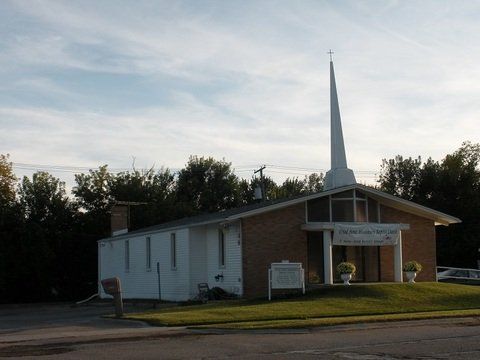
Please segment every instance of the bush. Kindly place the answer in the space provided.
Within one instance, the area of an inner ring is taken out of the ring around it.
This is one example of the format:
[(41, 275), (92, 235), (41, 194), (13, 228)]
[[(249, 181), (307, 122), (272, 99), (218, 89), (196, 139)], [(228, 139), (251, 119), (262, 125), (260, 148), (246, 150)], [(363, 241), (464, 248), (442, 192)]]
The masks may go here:
[(337, 267), (337, 272), (340, 274), (354, 274), (356, 270), (356, 268), (354, 264), (349, 262), (341, 262)]
[(422, 269), (422, 265), (416, 261), (412, 260), (405, 263), (403, 269), (404, 272), (420, 272)]

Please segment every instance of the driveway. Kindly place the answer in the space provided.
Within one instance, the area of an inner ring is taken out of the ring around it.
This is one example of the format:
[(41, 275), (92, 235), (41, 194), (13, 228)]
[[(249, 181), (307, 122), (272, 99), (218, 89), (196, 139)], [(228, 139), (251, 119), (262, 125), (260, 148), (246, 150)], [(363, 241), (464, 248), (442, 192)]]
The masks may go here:
[[(117, 337), (144, 336), (159, 329), (151, 327), (141, 322), (103, 318), (101, 316), (115, 313), (111, 304), (99, 303), (75, 307), (64, 303), (62, 304), (8, 305), (0, 305), (0, 348), (8, 344), (31, 343), (51, 343), (61, 341), (73, 341)], [(152, 308), (151, 304), (135, 305), (125, 304), (125, 312), (145, 311)]]

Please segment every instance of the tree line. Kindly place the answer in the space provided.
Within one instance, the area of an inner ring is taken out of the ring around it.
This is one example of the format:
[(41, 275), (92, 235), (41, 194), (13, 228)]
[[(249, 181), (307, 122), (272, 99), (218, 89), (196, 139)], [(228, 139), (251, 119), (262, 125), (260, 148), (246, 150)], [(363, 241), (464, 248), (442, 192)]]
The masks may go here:
[[(80, 299), (97, 291), (97, 240), (110, 236), (110, 210), (117, 201), (132, 201), (144, 203), (131, 209), (131, 230), (203, 213), (220, 211), (256, 202), (254, 191), (260, 183), (260, 178), (241, 179), (235, 174), (230, 162), (203, 157), (190, 157), (185, 167), (175, 174), (167, 168), (143, 170), (134, 170), (118, 173), (110, 173), (107, 164), (89, 172), (75, 175), (75, 184), (68, 195), (64, 182), (44, 171), (34, 173), (32, 177), (16, 178), (8, 155), (0, 155), (0, 302), (17, 302)], [(304, 178), (288, 178), (281, 184), (277, 184), (269, 177), (264, 178), (267, 199), (273, 199), (321, 191), (323, 184), (323, 175), (314, 173)]]
[(449, 266), (467, 268), (479, 268), (480, 247), (480, 145), (465, 141), (461, 147), (440, 161), (436, 161), (430, 158), (423, 162), (420, 157), (416, 158), (397, 156), (393, 159), (383, 160), (379, 179), (380, 186), (383, 191), (460, 218), (462, 223), (446, 227), (440, 226), (436, 228), (437, 246), (437, 263), (442, 266)]
[[(219, 211), (256, 202), (254, 190), (260, 184), (260, 178), (242, 179), (235, 175), (231, 163), (206, 157), (190, 157), (184, 168), (175, 173), (166, 168), (111, 173), (106, 165), (75, 176), (75, 183), (69, 195), (63, 182), (46, 172), (40, 171), (29, 177), (17, 178), (8, 155), (0, 155), (0, 302), (25, 302), (59, 300), (79, 300), (97, 291), (97, 240), (110, 236), (110, 210), (116, 201), (131, 201), (145, 203), (131, 208), (131, 230), (202, 213)], [(437, 227), (437, 260), (440, 265), (476, 268), (480, 244), (480, 144), (466, 143), (440, 161), (430, 159), (396, 157), (382, 162), (377, 189), (461, 218), (463, 223), (447, 227)], [(268, 176), (263, 179), (268, 200), (318, 192), (323, 189), (323, 174), (312, 173), (304, 178), (289, 178), (279, 185)]]

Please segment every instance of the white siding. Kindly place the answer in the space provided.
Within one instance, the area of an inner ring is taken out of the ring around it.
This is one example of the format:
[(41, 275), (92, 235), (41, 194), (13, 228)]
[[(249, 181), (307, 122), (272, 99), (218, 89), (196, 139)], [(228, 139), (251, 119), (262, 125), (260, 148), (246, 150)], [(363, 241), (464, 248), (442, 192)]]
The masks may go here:
[(206, 238), (207, 232), (206, 226), (201, 226), (190, 229), (190, 297), (193, 298), (198, 294), (198, 284), (207, 282), (207, 259)]
[[(198, 283), (207, 282), (211, 288), (217, 286), (234, 293), (243, 295), (242, 276), (241, 226), (239, 221), (228, 225), (225, 229), (225, 247), (226, 255), (224, 267), (219, 266), (219, 241), (218, 232), (220, 228), (218, 224), (149, 234), (151, 241), (151, 272), (146, 269), (146, 235), (134, 236), (119, 240), (110, 241), (106, 240), (99, 243), (99, 279), (103, 279), (118, 276), (121, 281), (123, 297), (127, 299), (158, 299), (158, 286), (157, 261), (160, 265), (161, 291), (161, 300), (180, 301), (191, 299), (198, 294)], [(171, 266), (171, 232), (176, 233), (176, 245), (177, 267), (175, 271)], [(130, 246), (130, 262), (129, 271), (125, 270), (125, 243), (128, 239)], [(223, 274), (223, 280), (215, 281), (215, 275)], [(101, 297), (108, 297), (103, 291), (100, 285)]]
[[(146, 236), (138, 236), (120, 240), (102, 242), (99, 247), (100, 253), (99, 279), (103, 279), (116, 276), (120, 278), (124, 298), (158, 299), (158, 278), (156, 264), (160, 262), (160, 271), (162, 300), (180, 301), (189, 299), (190, 278), (189, 259), (190, 252), (189, 245), (189, 229), (173, 231), (176, 235), (177, 255), (177, 269), (172, 271), (170, 253), (170, 232), (151, 234), (151, 242), (152, 264), (151, 271), (146, 270)], [(130, 248), (130, 265), (129, 272), (125, 270), (125, 240), (129, 240)], [(101, 296), (106, 297), (102, 290)]]
[[(235, 293), (239, 295), (243, 294), (242, 266), (241, 237), (241, 231), (240, 222), (236, 222), (229, 225), (225, 230), (225, 238), (226, 258), (224, 267), (219, 267), (219, 240), (218, 231), (220, 227), (217, 225), (210, 225), (207, 229), (207, 250), (208, 282), (210, 288), (217, 286), (222, 288), (227, 291)], [(223, 280), (216, 281), (215, 276), (223, 273)]]

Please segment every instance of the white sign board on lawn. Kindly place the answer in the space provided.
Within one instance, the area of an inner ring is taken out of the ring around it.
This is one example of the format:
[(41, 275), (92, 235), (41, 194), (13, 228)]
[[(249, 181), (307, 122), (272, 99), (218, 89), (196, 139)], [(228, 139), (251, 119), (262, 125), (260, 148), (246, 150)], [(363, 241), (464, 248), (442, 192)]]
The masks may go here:
[(360, 224), (344, 224), (338, 223), (334, 225), (333, 245), (358, 246), (372, 246), (395, 245), (398, 243), (400, 235), (400, 224), (378, 224), (374, 223)]
[(305, 292), (304, 270), (302, 267), (302, 263), (291, 263), (287, 261), (285, 261), (278, 263), (272, 263), (269, 270), (268, 274), (269, 280), (269, 300), (271, 300), (271, 289), (302, 289), (304, 294)]

